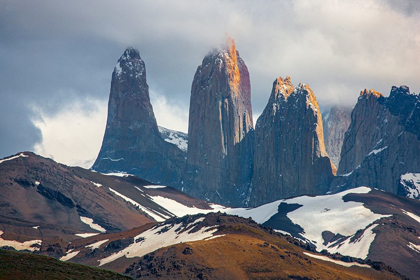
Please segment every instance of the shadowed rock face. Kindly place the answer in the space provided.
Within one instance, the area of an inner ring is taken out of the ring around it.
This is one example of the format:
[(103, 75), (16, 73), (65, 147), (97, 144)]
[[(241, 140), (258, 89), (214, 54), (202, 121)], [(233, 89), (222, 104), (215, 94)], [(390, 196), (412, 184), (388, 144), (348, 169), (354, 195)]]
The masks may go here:
[(283, 198), (305, 194), (321, 194), (326, 192), (335, 172), (335, 167), (330, 160), (325, 150), (321, 115), (317, 101), (312, 91), (307, 85), (301, 84), (295, 89), (289, 77), (284, 78), (277, 78), (273, 84), (273, 89), (268, 103), (257, 122), (254, 137), (254, 154), (252, 188), (250, 205), (255, 206)]
[(381, 94), (372, 90), (363, 90), (351, 115), (351, 122), (344, 139), (338, 173), (342, 175), (337, 177), (332, 184), (332, 191), (338, 187), (346, 189), (362, 185), (366, 185), (393, 193), (398, 193), (398, 187), (402, 175), (408, 173), (420, 173), (420, 95), (410, 94), (408, 86), (392, 87), (390, 97), (385, 97)]
[(149, 90), (147, 82), (145, 65), (137, 50), (128, 47), (119, 60), (112, 75), (111, 89), (108, 107), (108, 116), (105, 134), (100, 152), (92, 168), (100, 172), (116, 172), (121, 171), (133, 174), (152, 182), (179, 187), (181, 180), (181, 174), (185, 164), (185, 153), (173, 144), (165, 142), (160, 135), (149, 96)]
[(251, 174), (252, 148), (252, 138), (251, 133), (253, 129), (249, 73), (245, 64), (236, 50), (233, 40), (229, 39), (227, 46), (220, 50), (215, 50), (207, 55), (203, 60), (202, 64), (198, 67), (193, 81), (191, 93), (189, 119), (187, 168), (184, 178), (184, 189), (188, 194), (218, 203), (233, 205), (240, 205), (246, 197)]
[(350, 124), (351, 112), (351, 108), (341, 107), (337, 106), (333, 106), (328, 113), (323, 115), (323, 126), (325, 145), (326, 150), (330, 158), (334, 165), (338, 166), (340, 159), (341, 148), (344, 140), (344, 136)]

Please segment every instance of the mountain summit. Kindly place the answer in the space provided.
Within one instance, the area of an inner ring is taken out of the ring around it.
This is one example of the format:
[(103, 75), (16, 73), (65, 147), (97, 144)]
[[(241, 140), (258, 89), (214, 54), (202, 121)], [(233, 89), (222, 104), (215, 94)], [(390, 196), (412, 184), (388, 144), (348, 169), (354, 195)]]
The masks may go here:
[(252, 153), (250, 152), (252, 148), (248, 135), (253, 129), (250, 80), (247, 67), (237, 51), (233, 39), (229, 38), (223, 48), (210, 52), (203, 60), (201, 65), (197, 68), (192, 85), (190, 104), (189, 119), (187, 168), (184, 180), (185, 190), (188, 194), (215, 202), (233, 205), (240, 205), (242, 200), (246, 197), (251, 168)]
[(252, 191), (250, 199), (250, 205), (255, 206), (282, 198), (306, 194), (321, 194), (326, 192), (335, 172), (335, 167), (328, 157), (324, 144), (322, 121), (319, 107), (314, 94), (307, 84), (299, 84), (295, 89), (289, 77), (284, 78), (278, 78), (274, 81), (272, 92), (267, 105), (257, 122), (254, 139), (254, 155), (253, 168)]
[(181, 180), (181, 173), (185, 163), (185, 151), (180, 150), (176, 145), (164, 141), (159, 131), (149, 96), (149, 89), (146, 79), (146, 72), (145, 63), (141, 58), (138, 50), (129, 47), (123, 53), (113, 71), (108, 108), (108, 116), (105, 134), (100, 152), (92, 168), (97, 171), (106, 173), (113, 172), (127, 172), (141, 177), (153, 182), (177, 186)]
[(341, 152), (341, 158), (338, 170), (339, 176), (334, 180), (331, 190), (336, 190), (338, 186), (345, 189), (365, 185), (393, 193), (418, 198), (419, 190), (414, 185), (414, 179), (411, 187), (407, 187), (407, 182), (403, 181), (411, 177), (415, 178), (420, 172), (420, 95), (410, 93), (408, 86), (393, 87), (388, 98), (373, 90), (365, 90), (361, 92), (356, 105), (351, 114), (351, 122), (345, 136)]

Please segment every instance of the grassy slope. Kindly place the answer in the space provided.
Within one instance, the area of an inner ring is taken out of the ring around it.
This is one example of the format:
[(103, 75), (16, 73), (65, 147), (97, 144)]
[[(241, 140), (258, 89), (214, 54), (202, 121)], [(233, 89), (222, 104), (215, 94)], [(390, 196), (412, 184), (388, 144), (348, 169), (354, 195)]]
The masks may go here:
[(51, 279), (131, 279), (131, 278), (114, 272), (82, 265), (64, 262), (48, 257), (26, 253), (15, 252), (15, 251), (0, 250), (0, 279)]

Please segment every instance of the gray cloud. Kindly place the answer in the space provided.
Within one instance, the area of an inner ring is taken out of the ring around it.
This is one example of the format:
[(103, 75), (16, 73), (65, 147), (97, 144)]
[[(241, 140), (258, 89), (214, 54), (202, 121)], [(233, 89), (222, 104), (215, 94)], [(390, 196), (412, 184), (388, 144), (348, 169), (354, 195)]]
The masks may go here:
[(208, 51), (222, 44), (226, 33), (234, 37), (238, 50), (250, 70), (254, 113), (258, 114), (264, 109), (271, 90), (272, 82), (276, 77), (290, 75), (294, 84), (302, 82), (311, 85), (323, 109), (335, 103), (353, 105), (362, 88), (372, 88), (387, 94), (392, 85), (408, 84), (413, 91), (420, 92), (420, 56), (420, 27), (419, 6), (416, 1), (369, 0), (363, 1), (242, 1), (98, 1), (35, 1), (26, 0), (16, 1), (0, 0), (0, 93), (2, 97), (0, 117), (0, 158), (30, 148), (41, 139), (40, 131), (31, 123), (35, 117), (30, 109), (35, 106), (51, 117), (60, 113), (64, 105), (89, 99), (107, 100), (109, 92), (111, 74), (118, 58), (129, 44), (138, 49), (146, 64), (148, 81), (153, 93), (165, 97), (168, 104), (176, 105), (180, 109), (188, 111), (191, 83), (196, 69)]

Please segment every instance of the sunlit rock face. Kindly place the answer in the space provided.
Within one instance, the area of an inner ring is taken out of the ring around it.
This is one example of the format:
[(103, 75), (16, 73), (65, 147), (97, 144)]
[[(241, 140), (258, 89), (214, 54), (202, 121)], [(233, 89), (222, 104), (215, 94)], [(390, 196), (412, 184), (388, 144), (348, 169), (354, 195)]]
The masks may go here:
[(344, 136), (350, 124), (351, 108), (338, 106), (331, 107), (327, 113), (323, 115), (323, 125), (325, 145), (326, 150), (328, 154), (334, 165), (338, 166), (340, 159), (341, 148), (344, 140)]
[(181, 150), (175, 145), (164, 141), (161, 137), (150, 101), (148, 83), (147, 85), (145, 64), (141, 58), (138, 50), (127, 48), (119, 60), (113, 72), (108, 108), (108, 116), (105, 134), (100, 152), (92, 168), (100, 172), (124, 172), (136, 175), (152, 182), (179, 187), (181, 180), (181, 174), (185, 164), (186, 152)]
[(391, 90), (389, 97), (385, 97), (381, 94), (373, 90), (365, 90), (361, 92), (356, 105), (351, 114), (351, 122), (343, 143), (337, 177), (332, 184), (332, 190), (350, 188), (365, 185), (390, 192), (403, 194), (407, 191), (398, 190), (401, 186), (402, 175), (410, 173), (420, 173), (420, 94), (410, 93), (408, 86), (394, 87)]
[(188, 194), (218, 203), (233, 205), (242, 205), (248, 193), (252, 164), (252, 138), (253, 126), (251, 102), (251, 90), (248, 69), (236, 50), (235, 45), (232, 39), (228, 39), (226, 46), (220, 49), (212, 51), (203, 59), (202, 64), (198, 67), (192, 84), (189, 115), (188, 146), (187, 166), (184, 178), (184, 189)]
[(252, 188), (249, 205), (256, 206), (282, 198), (307, 194), (323, 194), (329, 189), (329, 185), (335, 172), (335, 167), (330, 160), (325, 150), (323, 132), (322, 120), (318, 104), (312, 90), (306, 84), (299, 84), (295, 89), (289, 77), (284, 78), (278, 78), (274, 81), (272, 92), (267, 105), (257, 122), (254, 135), (254, 154)]

